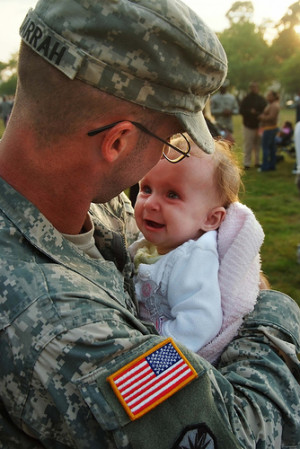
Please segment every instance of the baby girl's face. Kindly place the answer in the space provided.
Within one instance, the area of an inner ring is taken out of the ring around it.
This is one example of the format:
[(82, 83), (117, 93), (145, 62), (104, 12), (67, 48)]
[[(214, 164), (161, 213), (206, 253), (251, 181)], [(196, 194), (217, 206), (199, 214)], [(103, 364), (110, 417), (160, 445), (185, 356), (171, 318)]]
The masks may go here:
[(172, 164), (163, 159), (142, 179), (135, 207), (135, 214), (138, 227), (146, 239), (156, 245), (159, 253), (164, 254), (174, 249), (186, 241), (200, 237), (207, 230), (207, 222), (210, 211), (219, 204), (213, 178), (214, 167), (212, 157), (202, 152), (201, 157), (192, 157), (186, 158), (176, 164)]

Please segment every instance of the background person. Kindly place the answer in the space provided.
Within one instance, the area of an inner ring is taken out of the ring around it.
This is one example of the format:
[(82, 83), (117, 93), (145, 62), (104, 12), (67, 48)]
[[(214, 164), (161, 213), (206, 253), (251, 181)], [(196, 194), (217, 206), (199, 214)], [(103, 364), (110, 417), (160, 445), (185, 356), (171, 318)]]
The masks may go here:
[(276, 145), (284, 147), (285, 145), (289, 145), (293, 136), (294, 131), (292, 122), (288, 121), (285, 121), (280, 129), (276, 135), (275, 140)]
[[(260, 261), (259, 250), (264, 238), (263, 231), (250, 209), (238, 202), (239, 187), (241, 182), (239, 168), (233, 157), (229, 145), (225, 142), (217, 142), (213, 155), (206, 154), (191, 141), (191, 156), (173, 167), (162, 159), (142, 180), (135, 207), (135, 217), (142, 236), (129, 248), (134, 260), (136, 274), (134, 279), (137, 297), (140, 303), (140, 314), (142, 319), (152, 322), (161, 335), (173, 338), (212, 362), (216, 361), (224, 349), (236, 334), (244, 316), (253, 310), (259, 290), (260, 272)], [(171, 140), (180, 147), (185, 145), (184, 137)]]
[(295, 146), (296, 162), (296, 166), (294, 171), (293, 172), (296, 176), (295, 181), (299, 191), (300, 193), (300, 121), (298, 122), (297, 122), (295, 126), (294, 137)]
[(0, 110), (4, 125), (6, 127), (10, 116), (13, 105), (13, 102), (9, 101), (5, 95), (0, 105)]
[(234, 141), (233, 136), (233, 123), (232, 116), (239, 113), (239, 108), (238, 103), (234, 95), (233, 95), (227, 91), (228, 87), (230, 84), (229, 80), (227, 79), (220, 88), (218, 92), (214, 94), (211, 98), (210, 104), (211, 112), (214, 117), (216, 121), (218, 126), (225, 132), (222, 136), (226, 139), (232, 142)]
[(299, 122), (300, 120), (300, 90), (295, 96), (294, 100), (296, 111), (295, 119), (295, 123)]
[(249, 85), (249, 93), (242, 99), (240, 106), (240, 114), (242, 115), (243, 125), (243, 138), (244, 142), (243, 146), (244, 154), (244, 168), (247, 169), (251, 168), (252, 151), (254, 155), (254, 162), (256, 167), (260, 167), (260, 160), (261, 138), (259, 132), (259, 125), (260, 123), (259, 116), (263, 111), (267, 103), (264, 97), (259, 94), (259, 85), (255, 82), (251, 82)]
[[(187, 131), (203, 151), (211, 152), (214, 144), (201, 113), (208, 96), (223, 82), (227, 68), (224, 51), (216, 37), (193, 12), (180, 2), (127, 1), (40, 0), (26, 18), (20, 30), (23, 42), (19, 57), (17, 94), (13, 111), (0, 144), (0, 254), (1, 310), (0, 333), (1, 362), (0, 369), (0, 440), (3, 447), (66, 448), (171, 449), (201, 440), (210, 445), (236, 449), (241, 446), (295, 444), (299, 441), (299, 386), (295, 377), (300, 370), (295, 351), (299, 341), (299, 307), (282, 293), (261, 292), (257, 307), (244, 323), (239, 335), (226, 351), (217, 370), (182, 345), (177, 349), (172, 342), (158, 335), (153, 326), (139, 320), (133, 289), (131, 263), (126, 247), (133, 237), (132, 218), (128, 204), (119, 193), (142, 178), (164, 154), (168, 158), (168, 139), (175, 133)], [(133, 402), (122, 394), (124, 377), (133, 379), (134, 394), (139, 388), (133, 377), (135, 368), (145, 363), (158, 390), (160, 380), (173, 365), (185, 368), (186, 378), (157, 396), (135, 398)], [(188, 155), (177, 148), (177, 160)]]
[(278, 120), (280, 108), (279, 99), (277, 92), (270, 90), (266, 97), (268, 103), (263, 112), (259, 117), (263, 131), (262, 138), (262, 149), (263, 155), (261, 168), (259, 168), (259, 171), (268, 171), (276, 169), (276, 144), (275, 140), (278, 130)]

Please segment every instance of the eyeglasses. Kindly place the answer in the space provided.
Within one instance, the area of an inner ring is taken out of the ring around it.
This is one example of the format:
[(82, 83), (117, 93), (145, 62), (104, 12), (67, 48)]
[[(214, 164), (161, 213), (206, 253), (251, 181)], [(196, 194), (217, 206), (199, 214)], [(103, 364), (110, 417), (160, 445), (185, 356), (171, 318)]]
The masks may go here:
[[(186, 149), (182, 149), (170, 143), (156, 135), (141, 124), (137, 122), (128, 120), (132, 124), (145, 133), (155, 138), (164, 144), (163, 151), (163, 155), (168, 161), (172, 163), (176, 163), (180, 161), (184, 158), (190, 156), (190, 144), (188, 140), (184, 135), (180, 133), (184, 140), (186, 144)], [(120, 123), (126, 120), (121, 120), (93, 130), (92, 130), (87, 133), (88, 136), (94, 136), (102, 132), (112, 128), (119, 123)]]

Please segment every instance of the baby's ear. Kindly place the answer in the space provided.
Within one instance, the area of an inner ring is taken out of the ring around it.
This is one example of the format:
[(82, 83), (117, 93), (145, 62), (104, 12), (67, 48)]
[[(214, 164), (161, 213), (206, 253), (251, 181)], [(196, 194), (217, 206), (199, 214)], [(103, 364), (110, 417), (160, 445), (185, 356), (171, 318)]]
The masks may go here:
[(203, 225), (203, 230), (206, 231), (214, 230), (218, 229), (220, 225), (224, 219), (226, 215), (226, 210), (225, 208), (220, 206), (221, 207), (216, 207), (210, 210)]

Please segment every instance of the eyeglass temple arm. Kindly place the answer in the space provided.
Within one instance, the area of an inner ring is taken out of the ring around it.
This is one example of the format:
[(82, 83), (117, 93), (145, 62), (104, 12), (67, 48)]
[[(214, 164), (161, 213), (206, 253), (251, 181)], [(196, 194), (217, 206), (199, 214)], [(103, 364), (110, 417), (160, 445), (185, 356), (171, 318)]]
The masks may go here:
[(100, 128), (98, 128), (88, 132), (87, 135), (90, 136), (94, 136), (100, 133), (112, 128), (119, 123), (123, 122), (123, 120), (121, 120), (107, 125)]
[[(141, 124), (137, 122), (128, 120), (131, 123), (145, 133), (155, 138), (166, 145), (167, 145), (173, 149), (186, 157), (190, 157), (189, 150), (186, 152), (182, 151), (181, 149), (162, 139), (158, 136), (146, 128)], [(112, 128), (119, 123), (123, 122), (125, 120), (121, 120), (93, 130), (88, 132), (88, 136), (94, 136), (100, 133)], [(188, 147), (190, 150), (190, 144), (189, 142), (183, 134), (184, 139), (187, 141)]]
[[(160, 137), (153, 133), (138, 122), (131, 121), (131, 123), (135, 125), (138, 128), (142, 130), (142, 131), (155, 138), (166, 145), (167, 145), (176, 151), (187, 157), (189, 157), (190, 156), (189, 151), (187, 153), (181, 150), (181, 149), (162, 139)], [(184, 139), (187, 141), (188, 145), (189, 149), (190, 148), (190, 144), (183, 134)]]

